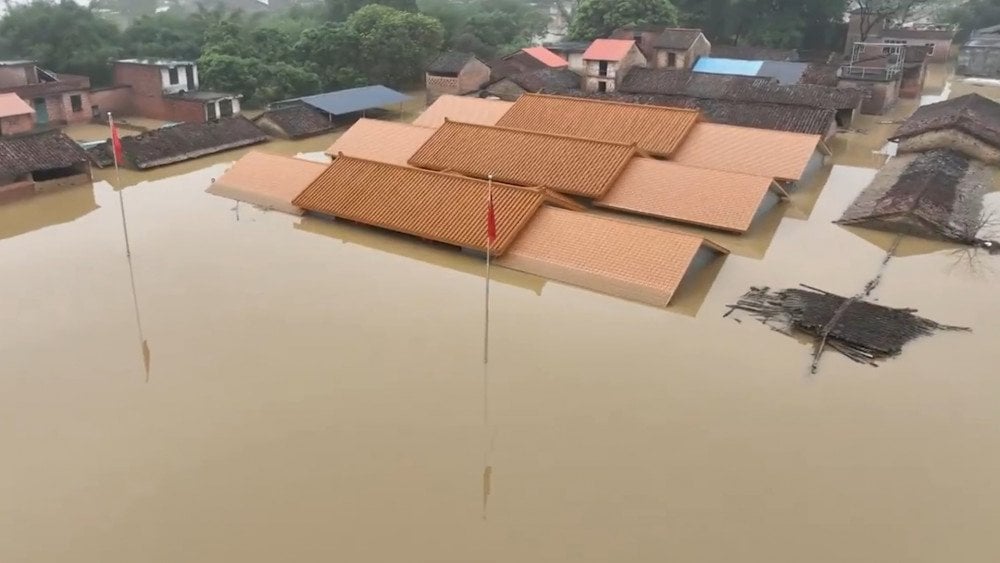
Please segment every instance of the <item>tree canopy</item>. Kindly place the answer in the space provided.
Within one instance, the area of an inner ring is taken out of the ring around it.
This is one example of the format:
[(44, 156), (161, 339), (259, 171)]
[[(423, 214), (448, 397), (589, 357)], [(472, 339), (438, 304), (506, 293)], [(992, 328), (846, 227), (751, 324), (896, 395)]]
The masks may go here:
[(630, 24), (641, 25), (645, 24), (656, 25), (676, 25), (678, 21), (678, 10), (669, 0), (582, 0), (575, 13), (569, 29), (569, 35), (572, 39), (589, 40), (601, 37), (606, 37), (617, 28)]
[(1000, 24), (1000, 0), (969, 0), (966, 2), (950, 9), (945, 12), (945, 20), (959, 25), (959, 40), (965, 40), (974, 30)]
[(543, 34), (548, 24), (548, 15), (534, 5), (522, 0), (472, 0), (463, 4), (449, 0), (422, 0), (420, 7), (421, 12), (440, 21), (444, 30), (444, 43), (451, 49), (473, 53), (484, 59), (489, 59), (515, 51), (531, 44), (534, 38)]

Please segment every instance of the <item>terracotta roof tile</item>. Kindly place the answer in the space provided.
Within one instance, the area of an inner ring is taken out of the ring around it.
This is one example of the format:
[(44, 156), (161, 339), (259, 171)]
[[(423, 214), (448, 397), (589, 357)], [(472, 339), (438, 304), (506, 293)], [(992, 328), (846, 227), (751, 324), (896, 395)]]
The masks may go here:
[(461, 123), (448, 121), (408, 160), (411, 165), (432, 170), (451, 171), (483, 179), (492, 174), (494, 180), (515, 185), (550, 188), (560, 192), (589, 197), (599, 197), (607, 191), (635, 153), (635, 146), (557, 135)]
[(11, 93), (0, 94), (0, 118), (17, 116), (35, 113), (34, 109), (20, 98), (18, 95)]
[(538, 46), (525, 48), (522, 51), (540, 61), (550, 68), (560, 68), (568, 66), (568, 61), (544, 47)]
[[(294, 205), (309, 211), (471, 249), (486, 250), (486, 204), (487, 182), (463, 177), (343, 156), (339, 158), (293, 201)], [(493, 195), (498, 237), (491, 254), (498, 255), (503, 253), (544, 202), (542, 191), (510, 186), (493, 182)]]
[(699, 123), (671, 160), (682, 165), (767, 177), (783, 180), (800, 180), (822, 137), (815, 135), (705, 123)]
[(292, 214), (302, 214), (302, 210), (291, 204), (293, 200), (327, 168), (327, 164), (256, 151), (252, 151), (238, 160), (205, 191), (209, 193)]
[(659, 306), (667, 306), (695, 257), (705, 242), (701, 237), (673, 232), (660, 228), (617, 220), (590, 214), (545, 207), (541, 209), (498, 263), (502, 266), (628, 299)]
[(620, 61), (628, 54), (630, 50), (635, 44), (634, 40), (612, 39), (605, 39), (595, 39), (583, 54), (583, 60), (610, 61), (616, 62)]
[(634, 213), (742, 233), (748, 230), (773, 181), (769, 178), (683, 166), (672, 162), (638, 158), (632, 161), (606, 196), (595, 204), (601, 206)]
[(593, 100), (582, 98), (536, 94), (526, 94), (520, 98), (506, 114), (496, 122), (499, 126), (567, 135), (624, 143), (636, 143), (640, 149), (659, 156), (670, 156), (699, 119), (699, 112), (695, 110)]
[(388, 163), (403, 165), (433, 134), (435, 130), (403, 123), (362, 118), (341, 135), (326, 151), (326, 155), (335, 156), (341, 152), (345, 155)]
[(413, 125), (424, 127), (436, 128), (442, 125), (446, 119), (484, 125), (495, 125), (500, 118), (514, 105), (510, 102), (452, 95), (442, 95), (419, 116), (413, 121)]

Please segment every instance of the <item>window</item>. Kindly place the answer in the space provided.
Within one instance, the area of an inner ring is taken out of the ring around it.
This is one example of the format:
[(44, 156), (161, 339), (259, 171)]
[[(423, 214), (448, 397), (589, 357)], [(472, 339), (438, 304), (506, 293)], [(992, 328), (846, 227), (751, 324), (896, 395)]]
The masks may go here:
[(224, 99), (219, 101), (219, 112), (221, 117), (228, 117), (232, 116), (234, 112), (233, 101), (232, 99)]
[(215, 103), (210, 102), (206, 105), (207, 119), (209, 120), (213, 120), (217, 119), (217, 114), (216, 107)]
[(98, 105), (93, 105), (92, 108), (92, 117), (96, 119), (101, 117), (100, 116), (100, 110)]
[(70, 98), (71, 108), (73, 112), (80, 112), (83, 110), (82, 99), (82, 95), (71, 95)]
[(178, 69), (176, 67), (168, 69), (169, 78), (169, 82), (171, 85), (175, 85), (179, 83), (179, 76)]
[(607, 76), (608, 74), (608, 62), (606, 61), (600, 61), (599, 64), (598, 71), (598, 75), (601, 76)]
[(677, 57), (676, 53), (668, 53), (667, 58), (667, 66), (670, 68), (674, 68), (676, 65), (677, 61)]
[(599, 81), (597, 84), (597, 90), (602, 93), (607, 92), (607, 82), (603, 81)]
[(642, 34), (640, 33), (634, 33), (633, 35), (633, 39), (636, 44), (639, 45), (642, 43)]
[(928, 43), (924, 45), (927, 49), (927, 56), (932, 56), (934, 53), (935, 48), (935, 44), (933, 43)]

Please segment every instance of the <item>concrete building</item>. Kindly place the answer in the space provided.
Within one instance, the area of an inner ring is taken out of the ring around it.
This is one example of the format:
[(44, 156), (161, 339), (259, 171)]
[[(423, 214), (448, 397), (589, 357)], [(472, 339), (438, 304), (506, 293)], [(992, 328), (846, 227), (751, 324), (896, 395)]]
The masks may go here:
[(15, 94), (11, 93), (0, 94), (0, 136), (11, 135), (28, 132), (34, 128), (35, 124), (34, 116), (35, 110)]
[(199, 90), (199, 77), (195, 62), (146, 59), (117, 60), (114, 64), (114, 87), (94, 91), (93, 98), (99, 112), (111, 111), (167, 121), (199, 123), (240, 114), (240, 95)]
[(645, 57), (650, 67), (688, 69), (692, 68), (699, 58), (710, 54), (712, 46), (700, 29), (680, 28), (670, 28), (662, 26), (626, 26), (613, 31), (611, 38), (635, 41)]
[(995, 78), (1000, 77), (1000, 25), (976, 30), (965, 44), (961, 46), (958, 56), (956, 71), (960, 74), (969, 76)]
[(441, 54), (426, 69), (425, 78), (427, 102), (430, 104), (440, 96), (445, 94), (462, 95), (477, 91), (487, 84), (491, 77), (491, 68), (472, 54), (452, 51)]
[(545, 47), (550, 51), (562, 58), (568, 61), (569, 69), (581, 74), (584, 72), (585, 66), (583, 55), (590, 46), (589, 42), (558, 42), (556, 43), (546, 43)]
[(89, 121), (93, 116), (89, 94), (90, 82), (88, 77), (64, 74), (57, 74), (40, 68), (35, 61), (22, 60), (18, 61), (0, 61), (0, 93), (13, 93), (32, 106), (35, 112), (35, 120), (37, 124), (69, 124)]
[(861, 42), (872, 43), (889, 43), (910, 46), (923, 46), (927, 48), (927, 61), (931, 63), (946, 62), (950, 57), (952, 45), (956, 32), (955, 26), (948, 24), (916, 24), (904, 26), (894, 25), (883, 15), (859, 9), (851, 12), (848, 27), (848, 31), (844, 50), (845, 54), (850, 54), (855, 43)]
[(839, 74), (838, 88), (856, 88), (868, 91), (870, 95), (861, 106), (862, 113), (876, 115), (881, 115), (893, 106), (899, 98), (904, 71), (906, 46), (898, 43), (859, 43), (853, 46), (850, 61), (841, 67)]
[(645, 57), (639, 49), (634, 40), (602, 39), (596, 39), (583, 55), (585, 66), (584, 70), (583, 89), (590, 92), (614, 92), (622, 79), (632, 67), (640, 66), (646, 66), (647, 62)]

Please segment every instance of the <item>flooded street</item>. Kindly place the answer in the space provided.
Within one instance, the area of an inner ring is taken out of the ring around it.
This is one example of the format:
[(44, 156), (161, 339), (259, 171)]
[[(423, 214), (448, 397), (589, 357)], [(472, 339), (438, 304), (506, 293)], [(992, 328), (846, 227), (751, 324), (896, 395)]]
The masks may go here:
[[(876, 370), (827, 353), (817, 375), (809, 375), (812, 347), (750, 320), (723, 319), (726, 308), (751, 286), (792, 287), (804, 283), (844, 295), (855, 295), (878, 271), (893, 236), (831, 224), (874, 176), (888, 134), (917, 104), (905, 101), (889, 116), (866, 116), (833, 143), (834, 163), (746, 236), (710, 236), (734, 251), (719, 268), (688, 285), (666, 311), (505, 270), (494, 271), (489, 371), (482, 366), (483, 264), (477, 258), (356, 226), (266, 212), (203, 192), (243, 150), (143, 173), (97, 170), (98, 183), (0, 206), (0, 449), (0, 559), (3, 563), (348, 562), (717, 562), (992, 563), (1000, 550), (1000, 383), (996, 343), (1000, 330), (1000, 257), (972, 255), (946, 244), (906, 238), (873, 297), (884, 305), (916, 308), (929, 319), (974, 329), (920, 339)], [(331, 143), (331, 135), (302, 142), (273, 142), (256, 148), (281, 154), (316, 153)], [(134, 293), (124, 246), (118, 191), (122, 187), (134, 268)], [(948, 75), (936, 68), (927, 94), (941, 94)], [(1000, 87), (975, 89), (1000, 100)]]

